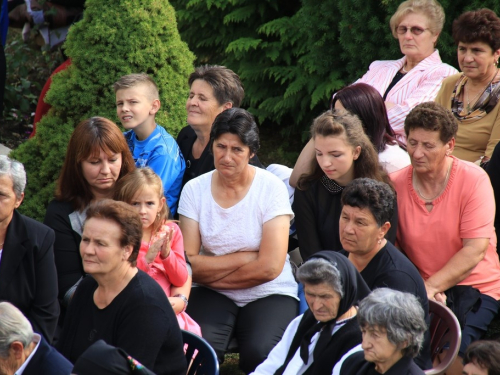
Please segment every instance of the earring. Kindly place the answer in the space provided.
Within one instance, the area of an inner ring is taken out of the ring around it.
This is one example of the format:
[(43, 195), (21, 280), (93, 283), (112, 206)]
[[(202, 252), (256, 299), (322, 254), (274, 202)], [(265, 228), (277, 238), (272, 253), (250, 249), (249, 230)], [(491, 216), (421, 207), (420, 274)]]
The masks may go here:
[(383, 239), (379, 239), (378, 242), (378, 244), (381, 244), (382, 240)]

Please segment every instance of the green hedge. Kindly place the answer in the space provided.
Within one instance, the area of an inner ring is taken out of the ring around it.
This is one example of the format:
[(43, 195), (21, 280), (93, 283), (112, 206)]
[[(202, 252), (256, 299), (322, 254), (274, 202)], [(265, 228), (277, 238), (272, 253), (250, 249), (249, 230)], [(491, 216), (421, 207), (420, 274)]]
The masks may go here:
[(194, 56), (179, 36), (174, 10), (167, 0), (87, 0), (83, 19), (71, 27), (65, 46), (65, 52), (72, 60), (72, 65), (55, 76), (45, 100), (53, 107), (37, 126), (37, 135), (12, 152), (12, 157), (24, 163), (27, 171), (28, 180), (25, 200), (21, 208), (21, 212), (40, 220), (44, 218), (46, 204), (53, 198), (55, 183), (61, 168), (69, 139), (75, 126), (83, 119), (93, 116), (104, 116), (116, 121), (115, 98), (112, 85), (122, 75), (138, 72), (146, 72), (154, 78), (160, 89), (161, 108), (156, 120), (170, 132), (176, 134), (185, 124), (185, 113), (184, 104), (188, 93), (187, 78), (193, 69)]

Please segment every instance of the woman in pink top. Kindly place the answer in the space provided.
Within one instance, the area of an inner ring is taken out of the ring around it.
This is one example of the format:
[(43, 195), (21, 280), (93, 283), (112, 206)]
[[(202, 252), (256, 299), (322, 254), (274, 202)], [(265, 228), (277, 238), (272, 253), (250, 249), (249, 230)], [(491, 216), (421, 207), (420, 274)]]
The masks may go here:
[[(495, 209), (493, 191), (487, 175), (481, 168), (472, 163), (460, 160), (451, 156), (455, 143), (457, 124), (453, 115), (439, 104), (428, 102), (416, 106), (405, 119), (405, 131), (408, 141), (407, 146), (412, 165), (390, 175), (397, 193), (399, 213), (398, 219), (397, 244), (417, 267), (424, 280), (429, 299), (450, 302), (452, 296), (454, 306), (463, 306), (470, 300), (471, 311), (466, 314), (462, 328), (462, 341), (459, 354), (462, 358), (469, 343), (480, 338), (485, 333), (490, 322), (498, 312), (500, 295), (500, 266), (496, 248), (496, 237), (493, 224)], [(462, 359), (458, 357), (449, 374), (462, 374)], [(457, 292), (477, 293), (476, 298), (457, 297)], [(478, 292), (465, 286), (476, 288)]]

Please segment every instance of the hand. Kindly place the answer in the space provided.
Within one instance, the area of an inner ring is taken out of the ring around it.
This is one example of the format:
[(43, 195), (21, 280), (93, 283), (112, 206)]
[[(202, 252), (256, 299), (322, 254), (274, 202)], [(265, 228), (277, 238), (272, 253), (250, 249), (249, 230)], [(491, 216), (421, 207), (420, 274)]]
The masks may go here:
[(170, 227), (168, 227), (165, 236), (164, 236), (160, 251), (160, 256), (163, 260), (169, 256), (171, 249), (171, 245), (174, 229)]
[(433, 300), (438, 302), (442, 302), (439, 300), (442, 300), (444, 295), (444, 301), (446, 301), (446, 296), (441, 292), (435, 288), (431, 286), (428, 282), (428, 280), (425, 280), (424, 283), (426, 289), (427, 295), (429, 300)]
[(435, 301), (441, 303), (446, 306), (446, 300), (447, 298), (445, 293), (441, 292), (440, 292), (435, 295)]
[(175, 314), (177, 315), (183, 311), (185, 304), (185, 303), (181, 298), (177, 297), (168, 297), (169, 301)]

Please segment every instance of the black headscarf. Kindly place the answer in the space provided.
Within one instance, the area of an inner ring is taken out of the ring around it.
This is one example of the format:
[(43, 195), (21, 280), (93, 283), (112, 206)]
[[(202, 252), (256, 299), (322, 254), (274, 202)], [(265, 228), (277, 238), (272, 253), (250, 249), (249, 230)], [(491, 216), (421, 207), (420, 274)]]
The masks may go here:
[[(340, 301), (338, 310), (337, 317), (328, 322), (322, 323), (317, 321), (310, 309), (305, 312), (300, 322), (284, 363), (275, 373), (275, 375), (281, 375), (296, 352), (300, 348), (302, 341), (306, 341), (303, 346), (308, 346), (313, 335), (321, 329), (328, 330), (327, 332), (331, 332), (332, 327), (336, 322), (337, 318), (344, 314), (354, 305), (367, 296), (371, 291), (359, 273), (350, 261), (343, 255), (333, 251), (322, 251), (313, 255), (308, 261), (317, 258), (325, 259), (334, 265), (339, 270), (343, 292), (343, 296)], [(346, 352), (361, 342), (361, 333), (356, 319), (353, 319), (344, 325), (334, 336), (330, 336), (328, 342), (322, 344), (320, 354), (315, 347), (314, 354), (314, 361), (304, 374), (331, 374), (334, 366)], [(301, 357), (304, 358), (305, 350), (301, 350)]]

